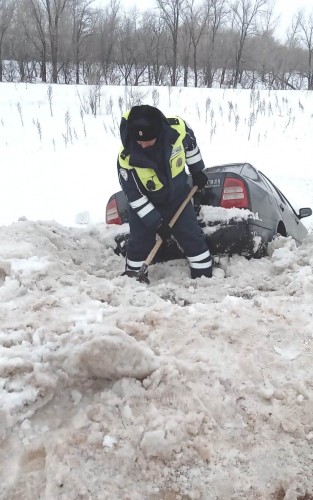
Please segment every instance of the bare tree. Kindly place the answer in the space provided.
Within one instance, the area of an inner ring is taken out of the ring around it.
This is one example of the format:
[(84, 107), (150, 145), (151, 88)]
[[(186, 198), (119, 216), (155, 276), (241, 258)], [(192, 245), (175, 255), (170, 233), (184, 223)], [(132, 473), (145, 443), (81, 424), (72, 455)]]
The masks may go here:
[(9, 46), (11, 57), (17, 64), (19, 71), (19, 76), (21, 83), (29, 79), (29, 71), (30, 65), (27, 64), (38, 54), (35, 54), (32, 46), (27, 36), (24, 25), (29, 24), (33, 25), (33, 21), (29, 14), (27, 7), (27, 0), (21, 0), (17, 5), (13, 19), (10, 24), (10, 28), (8, 32)]
[(270, 7), (261, 20), (260, 27), (261, 25), (259, 36), (255, 42), (256, 64), (256, 68), (260, 74), (261, 80), (264, 84), (266, 82), (270, 72), (273, 72), (275, 64), (275, 59), (277, 52), (278, 44), (274, 37), (275, 30), (277, 26), (278, 19), (274, 17), (273, 9)]
[(140, 36), (141, 32), (140, 24), (138, 24), (138, 12), (134, 9), (131, 16), (124, 16), (120, 25), (116, 41), (117, 45), (116, 62), (124, 80), (124, 85), (137, 85), (140, 83), (140, 79), (146, 70), (147, 65), (143, 62), (145, 59), (144, 55), (145, 47)]
[(205, 5), (207, 12), (206, 18), (207, 20), (207, 42), (205, 46), (204, 71), (204, 75), (205, 85), (208, 87), (212, 87), (216, 68), (214, 68), (214, 60), (216, 49), (216, 45), (218, 34), (224, 25), (226, 21), (229, 11), (226, 0), (207, 0)]
[(313, 90), (313, 12), (306, 17), (303, 10), (297, 13), (294, 22), (294, 27), (297, 34), (299, 38), (301, 45), (305, 47), (307, 54), (307, 60), (306, 67), (304, 73), (308, 83), (308, 90)]
[(120, 23), (120, 5), (118, 0), (111, 0), (110, 4), (102, 11), (99, 10), (95, 27), (95, 37), (93, 37), (93, 42), (90, 47), (91, 52), (87, 59), (93, 62), (100, 62), (101, 75), (107, 85), (112, 82), (111, 75), (116, 49), (117, 35)]
[(172, 49), (173, 55), (171, 67), (171, 85), (175, 86), (177, 82), (178, 53), (178, 41), (180, 21), (181, 21), (183, 11), (186, 4), (186, 0), (156, 0), (158, 6), (160, 10), (160, 14), (170, 31), (172, 40)]
[(184, 24), (184, 28), (183, 35), (185, 32), (185, 48), (184, 81), (184, 85), (188, 86), (188, 71), (190, 50), (192, 49), (192, 64), (194, 76), (194, 86), (198, 87), (198, 47), (201, 40), (204, 36), (205, 29), (207, 21), (207, 11), (203, 5), (195, 6), (195, 0), (187, 0), (187, 5), (183, 14)]
[(165, 84), (165, 64), (164, 66), (165, 59), (164, 54), (166, 53), (167, 39), (166, 27), (164, 21), (160, 16), (153, 12), (147, 12), (143, 14), (142, 29), (142, 36), (146, 48), (144, 56), (146, 62), (148, 74), (148, 85), (158, 85)]
[(68, 11), (70, 18), (72, 21), (72, 49), (74, 58), (75, 70), (75, 78), (76, 84), (80, 84), (80, 64), (82, 60), (82, 51), (83, 45), (87, 38), (91, 36), (94, 32), (94, 26), (95, 16), (93, 16), (90, 6), (95, 0), (69, 0), (69, 7)]
[(22, 6), (23, 12), (21, 13), (20, 20), (21, 25), (26, 37), (33, 46), (35, 50), (34, 57), (35, 61), (39, 61), (40, 67), (40, 75), (43, 82), (47, 82), (47, 65), (48, 51), (47, 36), (48, 30), (47, 17), (43, 7), (38, 0), (25, 0)]
[[(57, 84), (58, 74), (59, 40), (59, 29), (61, 17), (69, 0), (29, 0), (29, 5), (31, 10), (31, 14), (34, 20), (36, 28), (35, 33), (30, 33), (25, 23), (24, 26), (29, 36), (41, 55), (42, 75), (43, 82), (47, 80), (46, 65), (49, 56), (50, 56), (52, 68), (52, 81)], [(50, 55), (48, 53), (50, 48)]]
[(189, 76), (191, 52), (192, 43), (190, 29), (190, 25), (187, 19), (180, 27), (179, 47), (180, 59), (180, 63), (183, 68), (183, 83), (186, 88), (188, 85)]
[(275, 21), (270, 7), (275, 0), (156, 0), (156, 9), (143, 12), (135, 10), (124, 12), (120, 9), (120, 0), (111, 0), (105, 9), (93, 7), (93, 0), (0, 0), (0, 79), (10, 81), (32, 81), (40, 74), (44, 83), (51, 77), (52, 82), (81, 83), (98, 84), (103, 81), (107, 84), (121, 84), (138, 85), (148, 83), (152, 85), (176, 85), (183, 72), (184, 85), (190, 84), (190, 74), (194, 75), (194, 86), (204, 85), (210, 88), (216, 81), (223, 87), (241, 86), (252, 88), (261, 82), (271, 88), (291, 89), (306, 88), (313, 90), (313, 12), (309, 16), (299, 11), (293, 20), (292, 28), (284, 43), (275, 38)]
[(257, 23), (256, 25), (257, 17), (265, 10), (263, 9), (267, 4), (267, 0), (237, 0), (231, 7), (233, 15), (233, 29), (238, 34), (238, 38), (236, 46), (235, 59), (235, 68), (233, 85), (235, 89), (239, 82), (242, 61), (244, 48), (247, 37), (254, 35), (257, 31)]
[(267, 11), (258, 20), (258, 30), (254, 35), (247, 38), (245, 46), (244, 61), (244, 67), (240, 81), (242, 87), (247, 88), (253, 88), (261, 82), (267, 86), (272, 79), (276, 71), (279, 51), (279, 42), (274, 38), (274, 34), (277, 20), (274, 16), (273, 10), (270, 6)]
[(235, 46), (236, 40), (235, 36), (233, 31), (227, 28), (223, 29), (217, 34), (213, 62), (213, 75), (216, 79), (218, 78), (220, 88), (221, 87), (227, 87), (229, 88), (233, 86), (232, 77), (231, 79), (230, 74), (235, 66), (235, 61), (233, 47)]
[(280, 46), (277, 54), (277, 58), (271, 84), (273, 89), (288, 89), (295, 90), (296, 88), (295, 76), (296, 68), (298, 67), (301, 54), (300, 43), (298, 37), (298, 29), (297, 18), (294, 16), (291, 26), (287, 32), (287, 38), (285, 44)]
[(52, 75), (52, 79), (53, 83), (57, 83), (58, 79), (58, 66), (59, 44), (59, 31), (60, 19), (69, 0), (38, 0), (43, 3), (46, 10), (48, 18), (48, 26), (50, 47), (51, 53)]
[(0, 82), (2, 82), (3, 76), (3, 45), (6, 34), (9, 28), (11, 22), (13, 18), (16, 6), (16, 0), (0, 0)]

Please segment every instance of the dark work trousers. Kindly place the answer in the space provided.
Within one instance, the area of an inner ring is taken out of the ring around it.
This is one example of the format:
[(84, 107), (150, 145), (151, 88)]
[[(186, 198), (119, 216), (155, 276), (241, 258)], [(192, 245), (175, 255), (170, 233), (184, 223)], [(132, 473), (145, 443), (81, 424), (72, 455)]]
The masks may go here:
[[(189, 262), (192, 279), (203, 276), (212, 277), (212, 260), (204, 234), (199, 225), (195, 211), (190, 201), (176, 222), (172, 230), (174, 237), (184, 251)], [(145, 225), (137, 214), (130, 208), (129, 216), (130, 234), (127, 247), (126, 269), (138, 271), (156, 242), (156, 233)], [(173, 210), (157, 207), (162, 217), (168, 223), (173, 215)]]

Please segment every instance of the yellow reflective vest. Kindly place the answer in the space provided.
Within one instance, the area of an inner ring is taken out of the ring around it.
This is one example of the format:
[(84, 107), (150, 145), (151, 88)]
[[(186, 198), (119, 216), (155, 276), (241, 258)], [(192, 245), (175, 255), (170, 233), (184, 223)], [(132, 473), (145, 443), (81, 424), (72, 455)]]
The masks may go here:
[[(167, 119), (171, 127), (178, 132), (179, 135), (176, 141), (172, 147), (172, 151), (170, 157), (170, 166), (172, 178), (173, 178), (180, 174), (185, 168), (186, 157), (183, 142), (186, 135), (186, 129), (184, 121), (178, 117), (171, 117)], [(130, 156), (124, 153), (124, 148), (122, 147), (119, 154), (119, 164), (123, 169), (128, 170), (134, 169), (136, 171), (137, 175), (141, 182), (148, 191), (158, 191), (164, 186), (158, 177), (156, 172), (154, 169), (135, 166), (129, 164)], [(129, 111), (122, 116), (127, 120), (129, 113)]]

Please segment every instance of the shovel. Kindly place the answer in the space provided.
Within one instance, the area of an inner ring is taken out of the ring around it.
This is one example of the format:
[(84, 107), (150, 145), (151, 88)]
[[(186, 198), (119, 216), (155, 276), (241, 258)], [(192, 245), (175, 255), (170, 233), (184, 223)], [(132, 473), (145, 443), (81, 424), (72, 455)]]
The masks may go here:
[[(154, 257), (164, 241), (160, 237), (156, 242), (145, 261), (138, 272), (138, 275), (136, 271), (137, 281), (149, 284), (148, 278), (145, 274)], [(195, 184), (188, 195), (182, 203), (172, 218), (169, 223), (169, 227), (172, 228), (181, 214), (184, 209), (199, 188)]]

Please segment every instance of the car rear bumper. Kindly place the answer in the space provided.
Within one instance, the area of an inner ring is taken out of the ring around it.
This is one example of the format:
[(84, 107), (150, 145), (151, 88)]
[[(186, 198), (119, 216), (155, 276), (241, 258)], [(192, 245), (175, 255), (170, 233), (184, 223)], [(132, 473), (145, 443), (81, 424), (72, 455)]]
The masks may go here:
[[(229, 255), (236, 254), (243, 255), (247, 257), (261, 257), (266, 255), (267, 248), (267, 244), (269, 240), (269, 232), (268, 230), (249, 221), (243, 221), (241, 220), (222, 225), (218, 225), (203, 228), (212, 255), (221, 255), (225, 254)], [(185, 257), (175, 240), (171, 240), (162, 245), (155, 259), (159, 262)], [(123, 233), (118, 235), (115, 239), (117, 245), (115, 251), (119, 255), (126, 256), (128, 233)]]
[(265, 255), (269, 238), (268, 230), (249, 221), (235, 221), (222, 226), (208, 228), (204, 228), (211, 252), (214, 255), (229, 254), (227, 255), (237, 254), (249, 257), (259, 257)]

